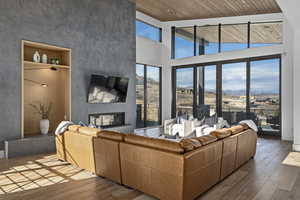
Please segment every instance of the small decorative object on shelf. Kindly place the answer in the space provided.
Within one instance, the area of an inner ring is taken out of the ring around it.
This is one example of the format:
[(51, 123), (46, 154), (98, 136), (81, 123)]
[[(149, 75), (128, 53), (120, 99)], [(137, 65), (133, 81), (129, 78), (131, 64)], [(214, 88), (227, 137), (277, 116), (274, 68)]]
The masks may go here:
[(43, 54), (42, 57), (42, 63), (47, 64), (48, 60), (48, 58), (46, 54)]
[(50, 122), (49, 123), (49, 118), (52, 107), (52, 103), (51, 101), (48, 105), (48, 106), (42, 103), (37, 104), (39, 105), (33, 104), (29, 104), (36, 112), (37, 113), (41, 116), (42, 119), (40, 121), (40, 130), (43, 135), (44, 135), (48, 134)]
[(58, 60), (57, 58), (55, 63), (58, 65), (60, 64), (59, 58)]
[(56, 59), (55, 58), (51, 58), (50, 61), (51, 64), (56, 64)]
[(33, 61), (37, 63), (40, 63), (41, 58), (39, 52), (37, 51), (36, 50), (33, 56)]

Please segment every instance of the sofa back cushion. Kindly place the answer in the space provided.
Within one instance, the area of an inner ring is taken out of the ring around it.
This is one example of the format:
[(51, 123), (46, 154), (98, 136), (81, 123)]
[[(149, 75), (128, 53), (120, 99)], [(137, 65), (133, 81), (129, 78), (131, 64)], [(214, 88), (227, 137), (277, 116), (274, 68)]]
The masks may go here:
[(101, 131), (100, 129), (87, 127), (80, 127), (78, 130), (79, 133), (86, 134), (88, 135), (97, 137), (98, 135)]
[(126, 143), (134, 144), (143, 146), (165, 151), (176, 153), (184, 153), (184, 150), (178, 142), (175, 142), (167, 140), (154, 138), (150, 138), (142, 136), (131, 134), (127, 134), (124, 139)]
[(181, 146), (185, 151), (186, 152), (192, 151), (202, 146), (202, 145), (197, 139), (193, 138), (185, 138), (183, 139), (178, 143), (181, 145)]
[(214, 136), (219, 139), (222, 139), (228, 137), (232, 134), (231, 130), (228, 128), (224, 128), (222, 129), (218, 129), (214, 131), (211, 132), (210, 135)]
[(216, 137), (212, 135), (205, 135), (203, 136), (195, 138), (201, 143), (202, 146), (204, 146), (214, 142), (218, 140), (217, 137)]
[(106, 139), (108, 139), (116, 141), (124, 141), (124, 136), (126, 135), (121, 133), (110, 131), (102, 130), (102, 131), (98, 133), (98, 137)]
[(230, 130), (232, 135), (234, 135), (240, 133), (245, 130), (245, 127), (242, 125), (235, 125), (237, 126), (233, 126), (230, 128), (228, 129)]

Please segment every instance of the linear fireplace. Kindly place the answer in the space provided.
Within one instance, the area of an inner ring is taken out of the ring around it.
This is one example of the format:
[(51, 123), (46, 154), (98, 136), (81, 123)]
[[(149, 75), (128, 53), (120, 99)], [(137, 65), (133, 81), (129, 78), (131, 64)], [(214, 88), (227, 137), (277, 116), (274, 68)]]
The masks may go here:
[(94, 127), (102, 128), (106, 128), (120, 126), (124, 126), (125, 124), (125, 113), (123, 112), (118, 112), (116, 113), (105, 113), (89, 114), (89, 124), (96, 126)]

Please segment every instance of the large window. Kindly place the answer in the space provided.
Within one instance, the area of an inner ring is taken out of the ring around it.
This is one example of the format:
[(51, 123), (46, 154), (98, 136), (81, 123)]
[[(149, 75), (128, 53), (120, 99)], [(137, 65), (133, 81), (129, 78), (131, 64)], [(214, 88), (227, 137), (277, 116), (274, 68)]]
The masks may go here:
[(248, 24), (239, 24), (235, 25), (222, 25), (221, 30), (221, 52), (238, 50), (245, 49), (248, 47)]
[[(197, 105), (196, 110), (201, 110), (206, 112), (206, 116), (214, 116), (216, 113), (216, 97), (217, 99), (216, 92), (216, 65), (207, 65), (209, 66), (205, 66), (197, 67), (197, 94), (196, 92)], [(197, 113), (198, 111), (194, 112)]]
[(183, 114), (186, 114), (192, 116), (193, 114), (193, 79), (194, 69), (192, 68), (184, 68), (180, 69), (177, 69), (176, 72), (176, 115), (179, 116)]
[(158, 28), (143, 22), (138, 20), (136, 20), (136, 35), (139, 36), (143, 37), (156, 41), (160, 42), (161, 40), (161, 29)]
[(159, 125), (160, 123), (160, 71), (161, 69), (157, 67), (147, 66), (147, 117), (146, 126), (152, 126)]
[(145, 69), (144, 65), (136, 64), (136, 99), (137, 113), (137, 117), (136, 126), (139, 128), (144, 127), (144, 110), (145, 92), (144, 84), (145, 82)]
[(209, 115), (212, 116), (216, 114), (216, 100), (217, 96), (216, 95), (217, 91), (216, 82), (216, 65), (209, 65), (211, 66), (207, 66), (203, 67), (204, 71), (204, 93), (204, 104), (209, 106)]
[(280, 106), (280, 71), (281, 59), (279, 55), (256, 58), (249, 58), (232, 61), (225, 61), (213, 63), (207, 63), (198, 65), (198, 67), (175, 67), (173, 73), (173, 84), (177, 84), (173, 91), (176, 95), (173, 99), (173, 107), (172, 114), (174, 118), (179, 113), (186, 114), (196, 117), (203, 116), (203, 112), (209, 110), (209, 116), (215, 116), (222, 117), (232, 125), (236, 124), (240, 121), (247, 119), (252, 119), (258, 126), (260, 133), (268, 132), (269, 133), (280, 134), (280, 121), (281, 117)]
[(176, 28), (175, 31), (175, 58), (179, 58), (188, 57), (194, 56), (194, 35), (193, 31), (194, 31), (193, 27), (188, 27), (186, 28)]
[(264, 131), (272, 131), (278, 132), (280, 129), (280, 59), (267, 59), (269, 60), (252, 61), (250, 67), (251, 72), (250, 91), (250, 107), (251, 117), (259, 126)]
[(161, 124), (161, 68), (157, 67), (149, 66), (146, 65), (136, 64), (136, 97), (137, 115), (136, 128), (140, 128), (159, 125)]
[(196, 51), (196, 55), (202, 55), (215, 54), (219, 52), (219, 36), (218, 31), (219, 27), (217, 26), (203, 26), (201, 27), (196, 27), (196, 44), (197, 42)]
[(231, 124), (233, 124), (245, 119), (246, 119), (246, 62), (242, 62), (238, 63), (222, 64), (222, 117), (226, 120)]
[(279, 22), (275, 23), (259, 23), (251, 24), (250, 33), (250, 47), (255, 47), (270, 46), (278, 44), (282, 44), (282, 22)]
[(221, 52), (242, 50), (247, 48), (267, 46), (282, 44), (282, 22), (276, 22), (254, 23), (249, 22), (242, 24), (226, 24), (212, 25), (188, 27), (172, 27), (172, 58), (181, 58), (202, 55), (215, 54)]

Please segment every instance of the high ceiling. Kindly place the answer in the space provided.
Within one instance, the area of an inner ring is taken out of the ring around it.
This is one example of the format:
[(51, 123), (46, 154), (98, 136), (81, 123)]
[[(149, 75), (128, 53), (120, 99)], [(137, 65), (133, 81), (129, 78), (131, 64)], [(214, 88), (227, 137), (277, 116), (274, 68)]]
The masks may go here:
[(136, 2), (136, 6), (137, 10), (162, 21), (184, 20), (195, 19), (200, 19), (222, 17), (234, 16), (251, 15), (257, 14), (278, 13), (282, 11), (276, 2), (276, 0), (130, 0)]

